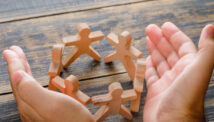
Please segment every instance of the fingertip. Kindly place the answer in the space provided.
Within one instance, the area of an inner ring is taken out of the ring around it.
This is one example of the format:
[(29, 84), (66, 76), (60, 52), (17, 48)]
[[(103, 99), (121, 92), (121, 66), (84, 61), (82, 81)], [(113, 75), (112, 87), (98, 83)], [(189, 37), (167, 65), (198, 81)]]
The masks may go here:
[(11, 50), (20, 51), (18, 52), (23, 52), (22, 48), (18, 46), (14, 45), (10, 47)]
[(147, 27), (146, 32), (147, 36), (149, 36), (149, 37), (154, 44), (157, 45), (163, 36), (161, 30), (158, 26), (154, 24), (151, 24)]
[(166, 22), (161, 26), (161, 29), (176, 28), (177, 28), (176, 25), (171, 22)]
[[(214, 29), (214, 25), (212, 24), (208, 24), (203, 28), (208, 28), (213, 30)], [(213, 33), (214, 33), (214, 32), (213, 31)]]
[(161, 28), (163, 33), (167, 39), (171, 39), (170, 38), (174, 33), (179, 31), (178, 27), (174, 24), (171, 22), (165, 22), (162, 26)]
[(214, 25), (210, 24), (209, 24), (205, 26), (203, 30), (204, 35), (205, 37), (203, 38), (209, 38), (214, 40)]
[(157, 25), (153, 24), (149, 24), (146, 28), (145, 30), (147, 35), (151, 34), (149, 33), (151, 32), (155, 29)]
[(3, 51), (2, 54), (5, 58), (9, 53), (9, 50), (7, 49)]
[(14, 56), (14, 51), (7, 49), (3, 51), (2, 54), (6, 61), (8, 61), (8, 59), (14, 58), (15, 54)]
[(18, 47), (19, 46), (13, 45), (12, 47), (11, 45), (9, 49), (14, 49)]
[[(160, 37), (161, 35), (161, 31), (159, 27), (155, 24), (151, 24), (147, 26), (146, 29), (146, 33), (152, 40), (152, 36), (153, 37), (157, 36)], [(155, 35), (156, 36), (154, 36), (154, 35)]]
[(24, 59), (25, 61), (26, 59), (25, 55), (23, 51), (19, 46), (14, 45), (10, 47), (10, 50), (12, 50), (18, 54), (20, 58)]
[(205, 26), (202, 31), (201, 34), (198, 47), (199, 47), (199, 50), (203, 48), (205, 50), (210, 50), (213, 55), (213, 52), (212, 52), (214, 49), (214, 25), (210, 24), (209, 24)]
[(168, 21), (169, 22), (164, 22), (166, 23), (162, 24), (161, 28), (163, 29), (169, 26), (173, 25), (173, 23)]

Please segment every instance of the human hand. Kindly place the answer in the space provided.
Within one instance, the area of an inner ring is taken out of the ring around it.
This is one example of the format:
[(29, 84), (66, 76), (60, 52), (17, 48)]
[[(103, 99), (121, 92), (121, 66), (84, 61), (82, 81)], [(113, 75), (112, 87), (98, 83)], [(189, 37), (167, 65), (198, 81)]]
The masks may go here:
[(207, 25), (202, 31), (199, 43), (198, 50), (195, 46), (190, 38), (189, 38), (182, 32), (173, 24), (169, 22), (163, 24), (161, 29), (157, 26), (153, 24), (149, 25), (146, 29), (147, 36), (146, 40), (150, 55), (147, 59), (146, 73), (145, 75), (147, 87), (148, 92), (146, 97), (143, 115), (143, 120), (146, 121), (200, 121), (205, 121), (204, 112), (204, 99), (205, 95), (212, 73), (214, 66), (214, 25)]
[(94, 120), (91, 114), (87, 109), (87, 108), (77, 101), (70, 97), (66, 95), (52, 91), (50, 91), (44, 88), (33, 78), (30, 67), (27, 61), (24, 53), (21, 48), (20, 48), (16, 46), (11, 46), (10, 49), (3, 51), (3, 55), (8, 65), (8, 71), (13, 92), (15, 98), (22, 121), (36, 121), (41, 122), (45, 121), (58, 122), (64, 121), (62, 122), (70, 122), (74, 121), (75, 122), (79, 121), (82, 122), (86, 122), (86, 121), (90, 122), (94, 121)]

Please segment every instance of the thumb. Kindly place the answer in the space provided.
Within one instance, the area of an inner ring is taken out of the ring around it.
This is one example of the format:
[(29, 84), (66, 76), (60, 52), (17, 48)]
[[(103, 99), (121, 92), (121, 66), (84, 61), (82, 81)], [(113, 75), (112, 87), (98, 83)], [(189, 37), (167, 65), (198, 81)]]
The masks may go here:
[[(12, 75), (12, 85), (14, 86), (16, 93), (19, 97), (22, 100), (33, 108), (38, 112), (40, 113), (40, 111), (45, 111), (41, 109), (43, 109), (48, 108), (45, 106), (50, 105), (51, 101), (51, 97), (52, 99), (54, 95), (49, 93), (49, 91), (41, 86), (33, 77), (24, 71), (22, 70), (20, 70), (16, 72)], [(41, 101), (42, 99), (42, 103)]]
[[(36, 101), (34, 100), (38, 98), (36, 97), (43, 93), (44, 89), (33, 77), (24, 71), (23, 70), (19, 70), (15, 72), (14, 72), (12, 76), (12, 85), (14, 86), (16, 93), (21, 99), (27, 103), (32, 103), (30, 102)], [(34, 97), (35, 99), (33, 99)]]
[[(196, 88), (201, 88), (198, 91), (202, 90), (205, 95), (205, 93), (207, 88), (211, 77), (212, 75), (213, 70), (214, 66), (214, 25), (208, 24), (210, 25), (205, 26), (202, 31), (201, 34), (198, 47), (200, 47), (199, 48), (195, 62), (193, 64), (192, 71), (194, 71), (190, 73), (194, 74), (194, 77), (196, 79), (192, 79), (192, 81), (198, 81), (198, 83), (195, 82), (194, 84), (199, 86), (195, 87)], [(194, 92), (195, 94), (197, 93), (195, 92)]]
[[(17, 92), (21, 92), (19, 91), (23, 89), (22, 88), (26, 89), (22, 86), (26, 86), (31, 87), (35, 85), (39, 88), (39, 87), (42, 88), (40, 84), (37, 82), (36, 81), (33, 77), (24, 71), (23, 70), (19, 70), (15, 72), (14, 72), (12, 76), (12, 84), (15, 88), (17, 91)], [(31, 85), (32, 84), (34, 85)]]
[(213, 68), (214, 62), (214, 25), (208, 24), (210, 25), (205, 26), (202, 31), (201, 34), (199, 42), (199, 50), (198, 54), (201, 59), (209, 61), (210, 62), (206, 62), (209, 63), (211, 65), (212, 63), (212, 67), (210, 68)]

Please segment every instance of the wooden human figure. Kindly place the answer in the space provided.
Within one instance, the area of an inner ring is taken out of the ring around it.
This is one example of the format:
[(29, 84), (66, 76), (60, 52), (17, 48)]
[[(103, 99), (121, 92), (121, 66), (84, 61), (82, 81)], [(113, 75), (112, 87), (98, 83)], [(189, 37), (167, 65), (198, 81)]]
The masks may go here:
[(70, 76), (65, 79), (65, 80), (59, 76), (57, 76), (52, 80), (52, 84), (63, 93), (72, 97), (84, 105), (88, 104), (90, 101), (91, 100), (89, 96), (85, 94), (80, 90), (79, 89), (79, 82), (78, 78), (73, 75), (70, 75)]
[(54, 46), (53, 44), (52, 55), (51, 63), (50, 65), (48, 74), (50, 78), (48, 89), (51, 90), (57, 91), (56, 90), (56, 89), (52, 84), (52, 82), (51, 84), (53, 78), (59, 75), (63, 68), (62, 61), (62, 57), (64, 50), (64, 44), (55, 44)]
[(135, 66), (133, 60), (131, 59), (137, 59), (142, 57), (142, 53), (137, 49), (135, 47), (131, 46), (132, 37), (130, 33), (128, 31), (124, 31), (118, 36), (113, 33), (110, 33), (107, 37), (106, 39), (115, 47), (116, 51), (104, 58), (105, 63), (111, 62), (115, 60), (120, 60), (124, 66), (129, 75), (132, 81), (134, 78), (135, 70)]
[(87, 54), (93, 58), (98, 61), (100, 61), (101, 58), (100, 55), (89, 45), (93, 42), (98, 41), (103, 39), (104, 37), (103, 33), (100, 31), (90, 32), (90, 30), (89, 26), (85, 23), (82, 23), (77, 26), (78, 34), (73, 36), (70, 36), (63, 38), (63, 42), (65, 45), (66, 46), (75, 46), (71, 49), (70, 53), (67, 54), (63, 60), (63, 67), (66, 68), (76, 59), (82, 54)]
[(115, 82), (109, 85), (109, 92), (108, 94), (100, 95), (92, 97), (92, 101), (95, 106), (103, 106), (95, 113), (94, 117), (97, 122), (99, 122), (103, 120), (108, 116), (111, 114), (119, 114), (130, 120), (132, 119), (132, 115), (129, 109), (125, 107), (122, 103), (127, 101), (136, 99), (137, 97), (135, 90), (131, 89), (132, 90), (127, 90), (123, 91), (123, 89), (120, 83), (116, 82)]
[(144, 79), (146, 67), (146, 63), (144, 59), (140, 59), (138, 60), (137, 61), (136, 67), (135, 78), (133, 82), (134, 90), (135, 90), (137, 95), (137, 99), (136, 99), (132, 101), (131, 102), (130, 110), (133, 112), (139, 112), (140, 103), (141, 95), (142, 91), (143, 93)]

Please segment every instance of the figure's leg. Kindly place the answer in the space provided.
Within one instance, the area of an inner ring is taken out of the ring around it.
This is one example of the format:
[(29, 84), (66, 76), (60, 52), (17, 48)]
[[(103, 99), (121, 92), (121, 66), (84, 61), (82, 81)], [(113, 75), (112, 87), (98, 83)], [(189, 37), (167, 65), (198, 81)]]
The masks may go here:
[(130, 110), (133, 112), (139, 112), (140, 104), (141, 97), (141, 93), (140, 92), (136, 92), (137, 94), (137, 99), (136, 99), (132, 101), (131, 100), (131, 105)]
[(50, 78), (48, 88), (50, 90), (57, 91), (57, 89), (52, 83), (52, 79), (55, 78), (50, 76)]
[(79, 48), (73, 47), (71, 51), (64, 57), (66, 58), (63, 58), (62, 63), (64, 68), (67, 68), (72, 62), (78, 58), (81, 54), (78, 49)]
[(128, 74), (132, 81), (133, 79), (134, 81), (135, 73), (135, 65), (132, 59), (130, 58), (132, 57), (127, 56), (122, 60), (121, 61), (123, 64)]
[(63, 67), (61, 62), (59, 63), (55, 63), (51, 62), (48, 73), (49, 76), (53, 76), (60, 75), (61, 71), (62, 73)]
[(91, 99), (90, 98), (89, 96), (82, 92), (82, 91), (79, 90), (74, 93), (77, 98), (79, 98), (79, 102), (80, 100), (82, 104), (83, 103), (85, 105), (89, 103)]
[(104, 61), (106, 62), (104, 63), (108, 63), (114, 61), (112, 60), (117, 60), (118, 58), (115, 51), (114, 53), (113, 51), (113, 53), (105, 57)]
[(89, 49), (90, 50), (86, 52), (87, 54), (96, 60), (99, 61), (101, 60), (101, 58), (98, 52), (95, 50), (90, 46)]
[(132, 119), (132, 115), (128, 108), (127, 108), (123, 105), (122, 104), (119, 112), (120, 116), (121, 115), (127, 119), (131, 120)]
[(106, 106), (102, 106), (94, 115), (95, 120), (96, 122), (100, 122), (106, 118), (110, 113), (109, 114), (109, 110), (108, 106), (104, 105)]

